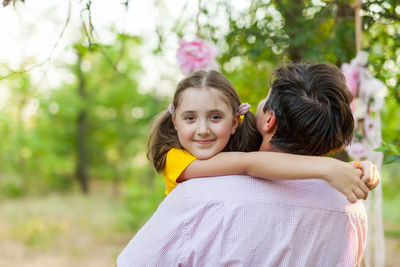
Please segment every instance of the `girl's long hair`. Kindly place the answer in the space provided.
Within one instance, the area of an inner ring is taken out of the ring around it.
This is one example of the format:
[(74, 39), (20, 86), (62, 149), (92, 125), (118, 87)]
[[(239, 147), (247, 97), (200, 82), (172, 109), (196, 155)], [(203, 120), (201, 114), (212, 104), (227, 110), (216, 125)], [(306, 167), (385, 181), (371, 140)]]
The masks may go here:
[[(177, 134), (172, 121), (172, 116), (168, 111), (164, 111), (157, 116), (154, 120), (149, 139), (147, 156), (157, 171), (160, 172), (164, 169), (167, 152), (172, 148), (178, 148), (183, 149), (179, 142)], [(240, 104), (240, 100), (236, 90), (230, 81), (220, 73), (212, 70), (213, 71), (198, 71), (191, 74), (182, 80), (177, 86), (172, 103), (175, 111), (180, 103), (182, 92), (188, 88), (199, 88), (206, 87), (213, 88), (221, 92), (224, 97), (226, 102), (231, 108), (234, 116), (236, 116)], [(243, 152), (258, 151), (262, 141), (262, 137), (258, 132), (256, 126), (256, 118), (254, 114), (249, 111), (244, 117), (243, 121), (239, 125), (226, 146), (223, 151), (241, 151)]]

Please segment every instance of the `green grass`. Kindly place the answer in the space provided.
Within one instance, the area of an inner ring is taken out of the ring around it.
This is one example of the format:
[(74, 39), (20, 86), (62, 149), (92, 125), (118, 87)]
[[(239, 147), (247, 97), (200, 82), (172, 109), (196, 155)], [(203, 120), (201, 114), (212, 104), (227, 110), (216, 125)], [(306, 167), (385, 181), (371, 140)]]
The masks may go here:
[(79, 193), (61, 195), (51, 195), (43, 197), (33, 197), (4, 201), (0, 205), (0, 209), (3, 219), (3, 223), (8, 230), (3, 236), (22, 242), (26, 245), (37, 247), (43, 250), (46, 250), (57, 244), (62, 239), (67, 239), (80, 231), (85, 231), (87, 234), (106, 239), (118, 232), (129, 230), (125, 223), (119, 220), (127, 212), (123, 207), (120, 202), (113, 199), (105, 194), (96, 194), (85, 196)]
[(61, 267), (68, 266), (81, 267), (102, 266), (113, 266), (119, 253), (133, 236), (136, 230), (140, 228), (154, 212), (163, 197), (163, 182), (160, 177), (156, 177), (153, 183), (147, 185), (131, 180), (127, 183), (121, 184), (119, 197), (114, 196), (111, 183), (107, 182), (100, 183), (95, 181), (92, 185), (92, 192), (87, 196), (77, 191), (48, 194), (25, 194), (21, 197), (0, 197), (0, 265), (11, 266), (29, 266), (30, 261), (37, 262), (36, 266), (56, 266)]

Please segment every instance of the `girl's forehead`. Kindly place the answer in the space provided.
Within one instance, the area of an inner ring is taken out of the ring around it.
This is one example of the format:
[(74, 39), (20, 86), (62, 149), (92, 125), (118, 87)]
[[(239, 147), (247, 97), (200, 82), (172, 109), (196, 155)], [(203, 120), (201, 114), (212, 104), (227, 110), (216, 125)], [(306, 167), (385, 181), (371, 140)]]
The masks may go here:
[(179, 101), (178, 106), (193, 107), (199, 105), (214, 106), (220, 108), (223, 106), (227, 106), (230, 110), (231, 107), (228, 99), (221, 91), (211, 87), (189, 87), (183, 91), (180, 97)]
[(182, 92), (180, 101), (181, 100), (189, 100), (192, 98), (197, 98), (195, 97), (203, 98), (216, 99), (220, 99), (227, 100), (227, 98), (221, 91), (211, 87), (189, 87)]

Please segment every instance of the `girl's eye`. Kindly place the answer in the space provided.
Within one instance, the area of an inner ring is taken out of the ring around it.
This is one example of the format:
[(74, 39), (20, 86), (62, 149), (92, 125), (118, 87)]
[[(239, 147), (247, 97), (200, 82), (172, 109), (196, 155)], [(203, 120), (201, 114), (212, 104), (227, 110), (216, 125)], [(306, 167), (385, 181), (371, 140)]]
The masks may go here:
[(220, 120), (222, 117), (219, 115), (215, 114), (211, 116), (210, 119), (216, 121), (216, 120)]
[(186, 116), (185, 115), (184, 120), (189, 121), (190, 121), (194, 120), (194, 116)]

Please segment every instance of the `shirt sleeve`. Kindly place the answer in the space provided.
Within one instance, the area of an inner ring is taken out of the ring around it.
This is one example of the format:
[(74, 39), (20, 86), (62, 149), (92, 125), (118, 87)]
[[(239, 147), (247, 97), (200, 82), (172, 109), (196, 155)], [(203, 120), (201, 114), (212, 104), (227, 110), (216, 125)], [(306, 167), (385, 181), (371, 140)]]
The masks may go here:
[(163, 172), (164, 181), (166, 186), (165, 194), (167, 195), (176, 187), (177, 183), (176, 181), (181, 174), (196, 158), (191, 154), (185, 150), (173, 148), (168, 151), (165, 166)]

